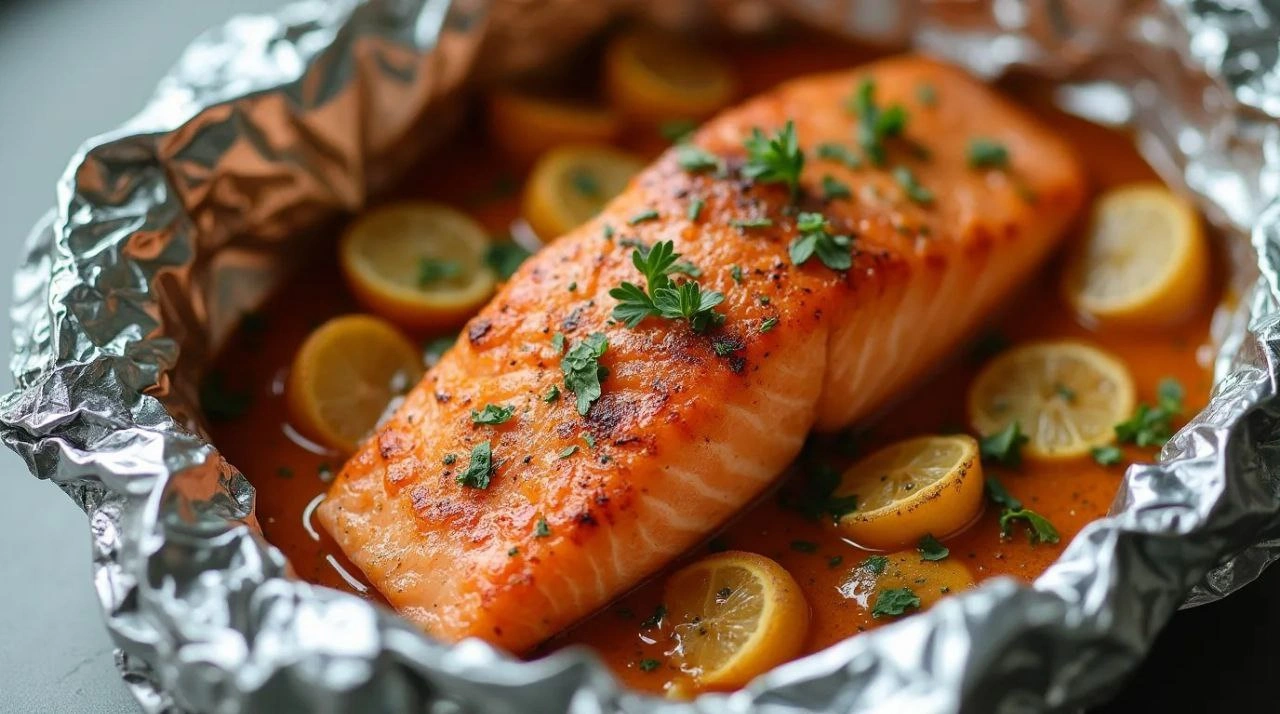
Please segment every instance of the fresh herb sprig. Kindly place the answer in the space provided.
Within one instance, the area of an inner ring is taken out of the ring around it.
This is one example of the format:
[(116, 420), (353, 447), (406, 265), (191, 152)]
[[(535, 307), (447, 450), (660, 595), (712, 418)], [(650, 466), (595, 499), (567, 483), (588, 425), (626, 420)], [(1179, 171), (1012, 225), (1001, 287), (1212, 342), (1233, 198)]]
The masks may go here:
[(713, 310), (724, 300), (724, 295), (715, 291), (703, 291), (696, 281), (690, 280), (677, 285), (669, 278), (672, 273), (696, 274), (697, 268), (686, 262), (678, 262), (679, 254), (675, 252), (673, 241), (661, 241), (647, 251), (637, 248), (632, 252), (632, 262), (645, 278), (647, 290), (631, 282), (623, 282), (608, 293), (618, 301), (611, 315), (632, 329), (649, 316), (678, 320), (686, 320), (694, 331), (699, 333), (723, 323), (724, 315)]
[(831, 234), (829, 224), (822, 214), (803, 212), (797, 218), (796, 227), (799, 234), (791, 243), (789, 249), (790, 257), (794, 265), (801, 265), (816, 255), (823, 264), (834, 270), (847, 270), (852, 266), (851, 240), (848, 236)]
[(1045, 543), (1058, 543), (1060, 538), (1059, 533), (1049, 520), (1032, 510), (1025, 508), (1023, 503), (1007, 491), (1003, 485), (996, 477), (988, 475), (985, 482), (987, 498), (1000, 507), (999, 523), (1001, 536), (1005, 538), (1009, 537), (1015, 521), (1023, 521), (1027, 527), (1028, 538), (1032, 544)]
[(1173, 419), (1182, 413), (1184, 406), (1185, 391), (1180, 383), (1173, 379), (1164, 379), (1159, 383), (1157, 393), (1158, 399), (1155, 407), (1140, 403), (1135, 414), (1129, 419), (1114, 426), (1116, 437), (1121, 443), (1132, 443), (1138, 446), (1163, 446), (1173, 435)]
[(848, 109), (858, 117), (857, 139), (865, 157), (872, 163), (878, 166), (884, 166), (887, 162), (887, 140), (901, 136), (906, 128), (907, 114), (905, 109), (900, 103), (881, 108), (876, 102), (875, 96), (876, 86), (874, 80), (867, 78), (862, 81), (848, 102)]
[(757, 128), (753, 128), (752, 133), (744, 142), (747, 152), (746, 162), (742, 168), (743, 177), (764, 183), (786, 183), (793, 201), (800, 195), (800, 176), (805, 163), (805, 154), (799, 147), (793, 120), (788, 120), (781, 130), (771, 136), (767, 136)]
[(602, 333), (593, 333), (581, 341), (573, 345), (563, 357), (561, 364), (565, 387), (575, 395), (577, 412), (581, 415), (586, 415), (590, 407), (602, 394), (601, 380), (607, 375), (607, 369), (599, 364), (599, 360), (606, 353), (608, 346), (607, 336)]

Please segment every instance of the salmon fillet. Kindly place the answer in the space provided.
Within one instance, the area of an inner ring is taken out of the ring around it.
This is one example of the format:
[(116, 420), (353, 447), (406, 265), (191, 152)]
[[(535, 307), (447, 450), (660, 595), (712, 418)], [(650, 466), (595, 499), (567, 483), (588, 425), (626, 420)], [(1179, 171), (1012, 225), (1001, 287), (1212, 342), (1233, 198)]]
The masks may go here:
[[(1067, 145), (1008, 101), (955, 68), (910, 55), (847, 71), (792, 80), (713, 119), (695, 134), (696, 145), (727, 160), (728, 175), (686, 172), (670, 150), (642, 173), (599, 216), (534, 255), (467, 326), (458, 342), (342, 469), (318, 513), (322, 525), (393, 606), (431, 635), (450, 641), (473, 636), (520, 653), (591, 613), (701, 541), (765, 490), (798, 454), (809, 431), (839, 429), (870, 413), (941, 360), (1048, 255), (1084, 200), (1083, 171)], [(644, 284), (631, 260), (632, 246), (664, 240), (701, 271), (701, 286), (724, 294), (722, 327), (698, 335), (684, 322), (650, 317), (631, 329), (609, 318), (617, 301), (607, 293), (623, 281)], [(787, 252), (797, 226), (787, 187), (742, 179), (743, 141), (755, 127), (773, 133), (791, 119), (807, 157), (797, 209), (824, 213), (836, 233), (852, 236), (853, 266), (833, 271), (816, 258), (796, 267)], [(854, 147), (857, 121), (845, 102), (865, 78), (874, 79), (879, 106), (901, 103), (910, 112), (904, 139), (891, 140), (886, 168), (855, 168), (819, 157), (816, 147), (827, 141)], [(554, 333), (563, 333), (571, 347), (595, 332), (607, 336), (601, 397), (581, 416), (564, 381)], [(477, 444), (490, 442), (494, 466), (488, 488), (463, 487), (456, 480)], [(976, 170), (967, 163), (972, 138), (993, 138), (1009, 150), (1009, 170)], [(911, 200), (891, 169), (908, 164), (933, 201)], [(497, 426), (474, 425), (471, 414), (489, 404), (515, 407), (510, 420)], [(850, 186), (851, 198), (824, 201), (821, 181), (828, 175)], [(923, 84), (931, 85), (938, 101), (925, 107), (915, 97)], [(745, 228), (731, 223), (769, 217), (772, 226)], [(693, 199), (705, 202), (696, 221), (688, 217)]]

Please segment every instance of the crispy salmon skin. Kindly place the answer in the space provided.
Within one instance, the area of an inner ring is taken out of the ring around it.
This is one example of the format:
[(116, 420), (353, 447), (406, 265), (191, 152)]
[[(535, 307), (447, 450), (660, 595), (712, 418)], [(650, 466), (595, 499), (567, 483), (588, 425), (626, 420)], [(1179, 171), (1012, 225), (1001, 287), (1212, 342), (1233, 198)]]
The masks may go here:
[[(935, 365), (1045, 259), (1081, 205), (1086, 192), (1081, 167), (1065, 143), (987, 87), (952, 67), (910, 55), (847, 71), (792, 80), (713, 119), (695, 134), (693, 144), (724, 160), (725, 171), (688, 171), (673, 149), (658, 159), (595, 219), (555, 241), (528, 261), (463, 331), (460, 339), (341, 471), (318, 513), (322, 525), (393, 606), (429, 633), (449, 641), (475, 636), (520, 653), (596, 610), (690, 548), (759, 495), (798, 453), (809, 430), (841, 428), (868, 414)], [(651, 317), (630, 328), (610, 317), (617, 302), (608, 292), (624, 281), (645, 284), (631, 258), (634, 248), (668, 240), (698, 272), (702, 289), (723, 292), (723, 325), (696, 334), (688, 322)], [(835, 142), (857, 152), (858, 117), (846, 103), (870, 79), (879, 107), (901, 104), (909, 112), (904, 135), (885, 141), (886, 163), (855, 167), (817, 147)], [(791, 120), (807, 160), (796, 196), (785, 185), (743, 179), (744, 142), (755, 127), (770, 135)], [(852, 267), (834, 271), (816, 257), (795, 266), (788, 251), (800, 212), (821, 212), (835, 234), (851, 236)], [(600, 395), (582, 415), (563, 373), (559, 332), (570, 349), (597, 333), (607, 339)], [(970, 153), (979, 138), (1007, 148), (1007, 166), (974, 166)], [(472, 414), (490, 404), (514, 408), (509, 420), (497, 425), (474, 424)], [(938, 99), (924, 105), (916, 96), (926, 84)], [(487, 443), (493, 468), (475, 470), (482, 457)]]

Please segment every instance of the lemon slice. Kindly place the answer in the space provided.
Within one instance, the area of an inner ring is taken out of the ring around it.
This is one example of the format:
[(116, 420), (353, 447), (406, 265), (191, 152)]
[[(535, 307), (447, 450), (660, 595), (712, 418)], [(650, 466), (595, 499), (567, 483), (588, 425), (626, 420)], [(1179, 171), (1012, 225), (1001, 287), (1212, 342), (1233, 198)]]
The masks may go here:
[(388, 322), (368, 315), (349, 315), (331, 319), (311, 333), (294, 357), (286, 388), (286, 399), (295, 426), (309, 437), (347, 453), (353, 452), (364, 438), (372, 431), (394, 397), (404, 393), (417, 383), (424, 371), (417, 347)]
[(1137, 327), (1166, 326), (1187, 317), (1204, 301), (1209, 284), (1210, 265), (1207, 242), (1198, 214), (1189, 203), (1159, 184), (1134, 184), (1108, 191), (1095, 201), (1087, 234), (1070, 253), (1061, 283), (1064, 296), (1077, 312), (1107, 326)]
[(996, 433), (1016, 422), (1029, 440), (1023, 450), (1030, 456), (1045, 459), (1069, 458), (1088, 454), (1092, 448), (1114, 441), (1114, 425), (1128, 418), (1136, 406), (1134, 384), (1124, 364), (1112, 355), (1081, 342), (1029, 342), (1002, 353), (986, 365), (971, 385), (968, 394), (968, 407), (971, 425), (976, 432), (986, 435)]
[(618, 117), (611, 109), (578, 101), (550, 97), (512, 90), (500, 90), (489, 96), (489, 132), (496, 145), (522, 161), (532, 161), (546, 151), (560, 145), (576, 143), (610, 143), (618, 136), (620, 125)]
[(472, 314), (493, 292), (497, 278), (484, 260), (490, 242), (483, 228), (468, 216), (445, 205), (427, 202), (403, 202), (382, 207), (360, 215), (348, 229), (340, 242), (339, 260), (350, 287), (359, 302), (368, 309), (400, 325), (411, 328), (445, 328), (459, 324)]
[(523, 199), (523, 213), (530, 226), (541, 239), (549, 241), (562, 235), (596, 215), (607, 202), (622, 191), (630, 180), (642, 167), (642, 161), (631, 155), (605, 146), (566, 146), (551, 151), (540, 158), (526, 184)]
[(834, 493), (836, 497), (857, 496), (857, 509), (839, 519), (836, 525), (858, 544), (875, 549), (889, 549), (914, 543), (927, 534), (945, 536), (962, 528), (975, 517), (982, 503), (983, 477), (977, 441), (966, 435), (916, 437), (891, 444), (862, 459), (847, 469)]
[(652, 124), (675, 119), (702, 119), (727, 105), (736, 94), (738, 82), (733, 69), (725, 59), (671, 35), (642, 30), (623, 34), (615, 38), (606, 49), (604, 60), (604, 77), (606, 92), (612, 104), (626, 117), (639, 123)]
[(809, 624), (809, 608), (795, 579), (777, 563), (761, 555), (737, 551), (727, 551), (704, 558), (672, 574), (666, 583), (664, 601), (673, 623), (672, 636), (675, 642), (671, 656), (680, 669), (703, 687), (728, 688), (742, 686), (754, 677), (794, 657), (800, 652)]

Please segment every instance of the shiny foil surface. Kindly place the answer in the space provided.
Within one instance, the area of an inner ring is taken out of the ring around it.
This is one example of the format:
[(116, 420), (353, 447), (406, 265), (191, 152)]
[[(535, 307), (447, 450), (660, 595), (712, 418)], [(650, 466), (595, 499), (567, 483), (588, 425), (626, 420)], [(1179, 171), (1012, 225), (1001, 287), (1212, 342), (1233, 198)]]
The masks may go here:
[[(94, 549), (94, 579), (123, 676), (148, 712), (913, 712), (1066, 710), (1105, 697), (1138, 662), (1175, 608), (1222, 597), (1253, 579), (1280, 551), (1280, 182), (1280, 6), (1255, 0), (1044, 0), (599, 2), (595, 0), (347, 0), (295, 4), (272, 16), (238, 17), (194, 42), (140, 114), (121, 128), (85, 142), (58, 185), (58, 203), (33, 232), (15, 285), (13, 370), (18, 388), (0, 403), (0, 434), (38, 477), (54, 481), (88, 513)], [(1109, 517), (1089, 525), (1033, 586), (999, 578), (898, 623), (858, 636), (762, 676), (744, 691), (679, 703), (627, 693), (589, 652), (563, 652), (525, 664), (474, 640), (450, 647), (432, 641), (395, 615), (361, 599), (292, 579), (284, 556), (262, 539), (254, 518), (254, 489), (204, 436), (196, 407), (197, 376), (243, 312), (256, 306), (281, 278), (290, 256), (317, 238), (305, 230), (362, 203), (450, 133), (471, 82), (542, 63), (622, 14), (640, 12), (669, 24), (722, 23), (748, 31), (787, 16), (862, 40), (921, 47), (991, 77), (1016, 65), (1061, 81), (1061, 103), (1096, 120), (1133, 123), (1142, 150), (1170, 182), (1193, 192), (1227, 237), (1235, 305), (1216, 320), (1218, 386), (1210, 404), (1165, 447), (1158, 464), (1130, 467)]]

